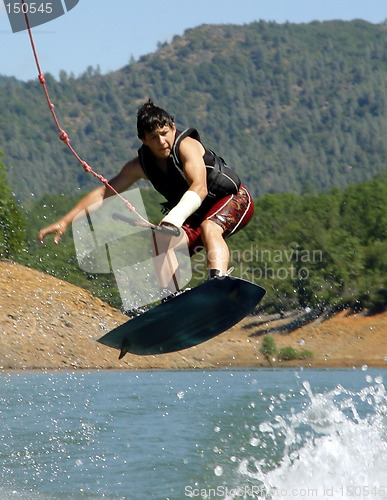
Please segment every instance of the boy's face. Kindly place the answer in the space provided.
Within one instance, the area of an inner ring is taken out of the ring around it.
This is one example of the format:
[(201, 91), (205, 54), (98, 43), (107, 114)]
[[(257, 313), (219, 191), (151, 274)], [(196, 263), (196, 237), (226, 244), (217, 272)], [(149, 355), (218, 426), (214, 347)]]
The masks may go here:
[(148, 147), (156, 158), (161, 159), (167, 159), (171, 153), (175, 138), (176, 132), (176, 128), (174, 123), (172, 126), (166, 125), (160, 128), (155, 129), (154, 131), (145, 133), (145, 137), (141, 139), (144, 145)]

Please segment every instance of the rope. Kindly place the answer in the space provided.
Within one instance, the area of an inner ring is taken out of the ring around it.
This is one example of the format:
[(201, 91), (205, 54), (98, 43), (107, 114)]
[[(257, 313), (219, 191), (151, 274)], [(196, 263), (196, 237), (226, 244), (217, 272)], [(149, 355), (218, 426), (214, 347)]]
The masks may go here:
[[(76, 158), (83, 168), (85, 172), (90, 173), (121, 199), (128, 209), (132, 212), (149, 227), (153, 228), (156, 227), (138, 213), (133, 205), (127, 200), (110, 184), (106, 178), (94, 171), (90, 165), (80, 157), (71, 144), (69, 136), (61, 127), (57, 116), (54, 109), (55, 107), (50, 98), (44, 74), (42, 73), (35, 45), (29, 20), (27, 13), (28, 9), (22, 9), (25, 17), (29, 38), (35, 61), (38, 72), (38, 78), (41, 84), (52, 116), (59, 134), (59, 139), (64, 142), (75, 158)], [(25, 5), (25, 0), (22, 0), (22, 4)]]

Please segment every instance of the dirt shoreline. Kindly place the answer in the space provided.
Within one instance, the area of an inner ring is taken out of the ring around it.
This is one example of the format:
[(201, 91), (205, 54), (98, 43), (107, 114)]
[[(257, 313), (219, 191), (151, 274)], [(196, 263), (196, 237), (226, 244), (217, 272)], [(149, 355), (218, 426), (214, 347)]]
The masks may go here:
[(127, 321), (127, 317), (84, 290), (46, 274), (6, 261), (0, 261), (0, 371), (17, 370), (68, 370), (85, 369), (89, 370), (116, 369), (211, 369), (229, 367), (237, 368), (274, 366), (285, 367), (344, 368), (365, 366), (387, 368), (387, 313), (370, 316), (359, 314), (349, 315), (344, 311), (319, 324), (306, 325), (288, 334), (271, 332), (278, 348), (288, 346), (311, 351), (314, 355), (310, 359), (287, 361), (268, 361), (260, 351), (264, 333), (287, 320), (268, 322), (266, 317), (249, 316), (228, 331), (202, 345), (175, 353), (152, 356), (138, 356), (127, 354), (122, 360), (118, 360), (118, 351), (98, 344), (95, 340), (114, 327)]

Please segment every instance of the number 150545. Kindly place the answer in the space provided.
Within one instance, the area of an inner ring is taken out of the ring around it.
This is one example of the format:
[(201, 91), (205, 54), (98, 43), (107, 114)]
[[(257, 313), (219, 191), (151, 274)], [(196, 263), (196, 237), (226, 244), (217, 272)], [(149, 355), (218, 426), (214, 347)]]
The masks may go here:
[(52, 2), (29, 2), (27, 3), (18, 2), (14, 3), (10, 3), (4, 4), (8, 14), (17, 14), (21, 13), (28, 14), (33, 14), (37, 13), (44, 14), (51, 14), (53, 10)]

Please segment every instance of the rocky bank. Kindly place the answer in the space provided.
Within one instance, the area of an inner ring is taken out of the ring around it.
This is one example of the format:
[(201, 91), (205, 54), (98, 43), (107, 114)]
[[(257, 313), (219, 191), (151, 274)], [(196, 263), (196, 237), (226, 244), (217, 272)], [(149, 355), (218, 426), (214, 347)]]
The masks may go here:
[(118, 351), (97, 343), (96, 339), (129, 318), (82, 289), (46, 274), (8, 261), (0, 261), (0, 370), (38, 370), (115, 369), (124, 370), (147, 369), (193, 369), (235, 367), (259, 367), (271, 365), (260, 351), (264, 333), (271, 332), (278, 348), (290, 346), (300, 349), (307, 349), (313, 353), (312, 358), (293, 361), (271, 361), (272, 366), (353, 367), (367, 366), (387, 368), (387, 313), (371, 316), (342, 312), (321, 323), (311, 323), (287, 334), (276, 332), (275, 328), (290, 320), (284, 319), (273, 321), (270, 317), (249, 316), (228, 331), (201, 345), (179, 352), (154, 356), (139, 356), (127, 354), (122, 360), (118, 360)]

